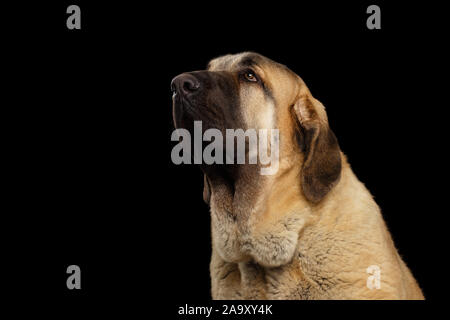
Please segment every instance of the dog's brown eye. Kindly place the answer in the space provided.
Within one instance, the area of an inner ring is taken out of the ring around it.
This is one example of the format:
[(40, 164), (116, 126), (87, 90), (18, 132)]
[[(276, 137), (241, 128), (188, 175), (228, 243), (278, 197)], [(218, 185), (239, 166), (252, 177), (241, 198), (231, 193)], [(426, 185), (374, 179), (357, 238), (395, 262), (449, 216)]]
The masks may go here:
[(248, 71), (244, 73), (244, 76), (246, 80), (252, 82), (256, 82), (257, 80), (257, 79), (254, 73), (250, 71)]

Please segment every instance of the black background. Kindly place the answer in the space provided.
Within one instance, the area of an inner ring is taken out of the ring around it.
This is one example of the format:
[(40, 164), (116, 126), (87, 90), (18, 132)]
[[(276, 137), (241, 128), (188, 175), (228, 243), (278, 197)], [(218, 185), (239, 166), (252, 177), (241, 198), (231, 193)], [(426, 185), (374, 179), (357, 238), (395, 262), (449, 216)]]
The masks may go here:
[[(399, 251), (415, 276), (428, 300), (438, 300), (445, 288), (445, 264), (442, 257), (444, 237), (440, 230), (445, 210), (439, 204), (443, 190), (434, 181), (444, 179), (437, 156), (442, 152), (440, 128), (434, 125), (443, 115), (436, 97), (440, 84), (437, 80), (440, 36), (437, 24), (439, 6), (420, 7), (406, 2), (396, 6), (378, 1), (382, 11), (382, 30), (368, 30), (366, 8), (371, 2), (317, 2), (313, 5), (279, 1), (274, 4), (258, 2), (227, 2), (147, 4), (116, 2), (59, 1), (54, 3), (24, 5), (14, 9), (17, 16), (10, 26), (7, 64), (14, 69), (9, 78), (7, 92), (12, 95), (11, 116), (3, 119), (11, 129), (6, 132), (6, 144), (10, 145), (8, 173), (12, 176), (6, 195), (12, 202), (8, 215), (13, 236), (7, 239), (13, 257), (5, 262), (14, 272), (11, 277), (18, 294), (42, 297), (74, 309), (107, 301), (152, 301), (169, 314), (176, 314), (176, 306), (191, 302), (204, 303), (210, 300), (209, 263), (211, 249), (208, 207), (202, 201), (203, 176), (195, 166), (175, 166), (170, 161), (172, 123), (170, 80), (179, 73), (206, 68), (208, 60), (223, 54), (253, 50), (286, 65), (304, 79), (314, 95), (326, 106), (330, 124), (355, 173), (371, 192), (379, 205)], [(66, 289), (66, 267), (72, 264), (80, 265), (82, 272), (82, 291)], [(81, 5), (82, 30), (66, 30), (66, 10), (68, 4)]]

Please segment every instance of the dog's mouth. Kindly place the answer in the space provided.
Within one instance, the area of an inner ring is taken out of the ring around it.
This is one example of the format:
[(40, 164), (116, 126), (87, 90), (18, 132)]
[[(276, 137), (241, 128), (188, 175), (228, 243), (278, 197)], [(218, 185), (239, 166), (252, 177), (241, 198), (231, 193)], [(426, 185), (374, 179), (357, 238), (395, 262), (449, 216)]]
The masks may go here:
[(192, 134), (194, 134), (194, 123), (201, 123), (202, 131), (201, 129), (201, 134), (203, 137), (204, 132), (209, 129), (216, 129), (226, 132), (222, 129), (224, 128), (221, 117), (216, 110), (219, 108), (216, 106), (209, 106), (204, 100), (208, 99), (197, 99), (194, 101), (183, 96), (175, 92), (172, 97), (173, 101), (173, 106), (172, 113), (174, 125), (176, 129), (182, 128), (187, 130)]
[(173, 104), (172, 112), (173, 120), (174, 125), (176, 129), (181, 128), (188, 129), (192, 125), (188, 125), (194, 121), (194, 119), (191, 114), (194, 110), (195, 113), (195, 109), (190, 103), (190, 102), (177, 92), (174, 92), (172, 96)]

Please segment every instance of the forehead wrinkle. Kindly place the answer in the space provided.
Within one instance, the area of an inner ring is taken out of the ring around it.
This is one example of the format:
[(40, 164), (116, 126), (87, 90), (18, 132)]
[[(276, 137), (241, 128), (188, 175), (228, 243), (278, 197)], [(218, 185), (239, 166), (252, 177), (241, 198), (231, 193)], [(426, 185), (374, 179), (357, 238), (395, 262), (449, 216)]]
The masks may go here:
[(221, 70), (227, 70), (227, 65), (229, 65), (231, 55), (227, 55), (219, 57), (218, 57), (211, 60), (208, 64), (208, 69), (211, 69), (216, 71)]
[(247, 58), (244, 58), (237, 63), (238, 67), (255, 67), (255, 66), (260, 68), (260, 65), (254, 60), (250, 57), (245, 57)]
[(245, 52), (237, 54), (230, 54), (218, 57), (211, 60), (209, 64), (210, 68), (216, 70), (225, 70), (230, 71), (235, 70), (240, 67), (247, 66), (257, 65), (259, 61), (263, 61), (263, 57), (256, 53), (252, 52)]

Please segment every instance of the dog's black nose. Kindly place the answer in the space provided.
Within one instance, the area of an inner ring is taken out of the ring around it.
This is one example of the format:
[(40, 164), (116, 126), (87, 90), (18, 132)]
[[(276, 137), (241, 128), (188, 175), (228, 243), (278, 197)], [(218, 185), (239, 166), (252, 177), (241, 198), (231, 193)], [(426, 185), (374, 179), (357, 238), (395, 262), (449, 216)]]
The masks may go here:
[(196, 91), (200, 88), (200, 83), (193, 75), (186, 73), (184, 73), (177, 76), (172, 80), (171, 84), (171, 88), (173, 92), (175, 92), (186, 95), (190, 94)]

